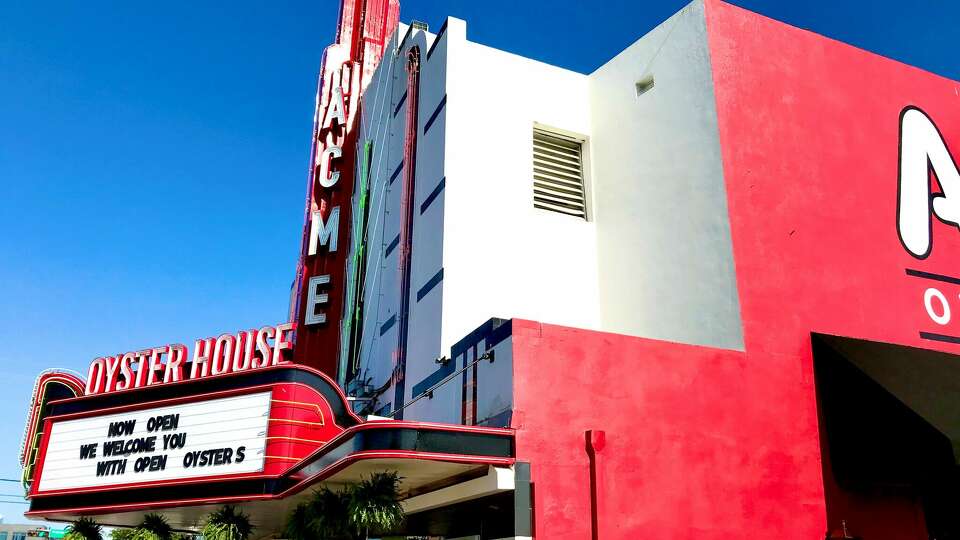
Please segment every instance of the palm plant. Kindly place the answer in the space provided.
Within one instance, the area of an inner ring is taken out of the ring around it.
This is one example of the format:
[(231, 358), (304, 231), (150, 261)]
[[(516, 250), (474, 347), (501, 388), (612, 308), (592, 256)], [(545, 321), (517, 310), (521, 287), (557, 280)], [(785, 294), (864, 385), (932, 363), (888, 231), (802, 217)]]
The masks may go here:
[(174, 540), (174, 534), (172, 528), (162, 514), (151, 513), (145, 515), (142, 521), (136, 528), (132, 536), (133, 540)]
[(400, 476), (395, 472), (383, 472), (373, 474), (356, 485), (340, 491), (334, 491), (325, 487), (315, 492), (310, 500), (297, 506), (288, 518), (284, 535), (291, 540), (353, 540), (365, 538), (371, 533), (379, 534), (393, 531), (401, 525), (405, 517), (399, 498)]
[(248, 516), (237, 510), (235, 507), (227, 505), (212, 513), (207, 519), (201, 531), (204, 540), (247, 540), (253, 531), (253, 527)]
[(402, 524), (406, 516), (400, 501), (400, 478), (397, 472), (379, 472), (372, 474), (368, 479), (364, 479), (351, 489), (347, 512), (350, 524), (357, 533), (362, 533), (367, 537), (370, 533), (381, 534), (392, 532)]
[(111, 540), (136, 540), (136, 530), (131, 528), (115, 528), (110, 532), (110, 536)]
[(333, 491), (324, 487), (315, 493), (312, 499), (308, 504), (312, 527), (315, 534), (324, 540), (348, 540), (352, 538), (348, 525), (347, 514), (349, 495), (348, 491)]
[(67, 529), (65, 540), (102, 540), (102, 527), (96, 521), (91, 518), (85, 517), (81, 517), (70, 525)]
[(312, 533), (312, 515), (309, 504), (305, 502), (299, 504), (291, 513), (286, 522), (284, 533), (284, 537), (291, 540), (304, 540), (311, 537)]
[(353, 540), (347, 517), (349, 494), (345, 491), (334, 491), (324, 487), (314, 493), (310, 500), (297, 506), (288, 520), (285, 532), (286, 537), (292, 540), (313, 540), (318, 538), (325, 540)]

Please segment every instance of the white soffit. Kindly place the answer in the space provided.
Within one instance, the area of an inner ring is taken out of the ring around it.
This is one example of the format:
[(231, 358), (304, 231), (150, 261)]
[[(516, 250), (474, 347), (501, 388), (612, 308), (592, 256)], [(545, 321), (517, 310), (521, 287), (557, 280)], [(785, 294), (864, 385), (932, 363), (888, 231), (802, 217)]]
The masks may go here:
[(502, 468), (490, 466), (485, 476), (480, 477), (410, 498), (402, 501), (406, 513), (411, 514), (446, 506), (506, 491), (511, 491), (515, 489), (514, 472), (511, 468)]

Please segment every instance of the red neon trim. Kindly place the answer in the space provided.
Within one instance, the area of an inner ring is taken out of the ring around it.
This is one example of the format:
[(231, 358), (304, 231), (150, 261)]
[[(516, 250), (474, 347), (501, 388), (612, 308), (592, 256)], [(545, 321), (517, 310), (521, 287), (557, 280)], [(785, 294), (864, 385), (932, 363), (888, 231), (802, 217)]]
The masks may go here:
[(52, 382), (61, 383), (78, 396), (83, 394), (85, 385), (83, 380), (76, 376), (69, 373), (54, 372), (41, 374), (36, 384), (36, 390), (31, 400), (27, 430), (20, 457), (21, 466), (28, 467), (27, 460), (34, 446), (33, 442), (36, 437), (37, 422), (40, 417), (42, 402), (47, 390), (47, 385)]

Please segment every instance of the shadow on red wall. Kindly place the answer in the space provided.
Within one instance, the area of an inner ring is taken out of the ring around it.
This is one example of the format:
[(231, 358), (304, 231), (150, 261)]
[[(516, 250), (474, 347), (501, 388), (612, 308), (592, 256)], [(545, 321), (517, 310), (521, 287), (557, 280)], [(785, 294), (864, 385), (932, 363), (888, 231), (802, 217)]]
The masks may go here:
[[(856, 340), (841, 338), (814, 336), (814, 359), (821, 431), (826, 506), (829, 527), (833, 536), (841, 539), (844, 521), (849, 535), (872, 540), (917, 540), (958, 538), (960, 531), (957, 490), (957, 468), (950, 439), (927, 420), (830, 345), (829, 341), (843, 340), (848, 343), (844, 350), (857, 351)], [(909, 362), (916, 354), (930, 354), (916, 349), (882, 344), (883, 348), (900, 348), (902, 361)], [(859, 364), (869, 366), (869, 358), (863, 358)]]

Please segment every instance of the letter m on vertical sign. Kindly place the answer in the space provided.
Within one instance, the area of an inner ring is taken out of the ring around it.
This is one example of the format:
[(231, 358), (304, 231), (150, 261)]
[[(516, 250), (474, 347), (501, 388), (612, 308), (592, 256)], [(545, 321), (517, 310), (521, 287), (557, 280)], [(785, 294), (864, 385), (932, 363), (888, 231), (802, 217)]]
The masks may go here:
[(316, 255), (318, 249), (318, 245), (327, 245), (329, 252), (336, 252), (339, 233), (339, 218), (340, 210), (338, 205), (332, 209), (325, 223), (320, 211), (314, 211), (312, 215), (310, 229), (310, 235), (308, 247), (308, 255)]
[[(945, 224), (960, 228), (960, 172), (938, 128), (926, 113), (916, 107), (908, 106), (900, 114), (899, 177), (897, 219), (898, 234), (903, 245), (910, 254), (919, 259), (926, 259), (932, 251), (934, 217)], [(939, 186), (939, 191), (933, 188), (931, 172)]]

